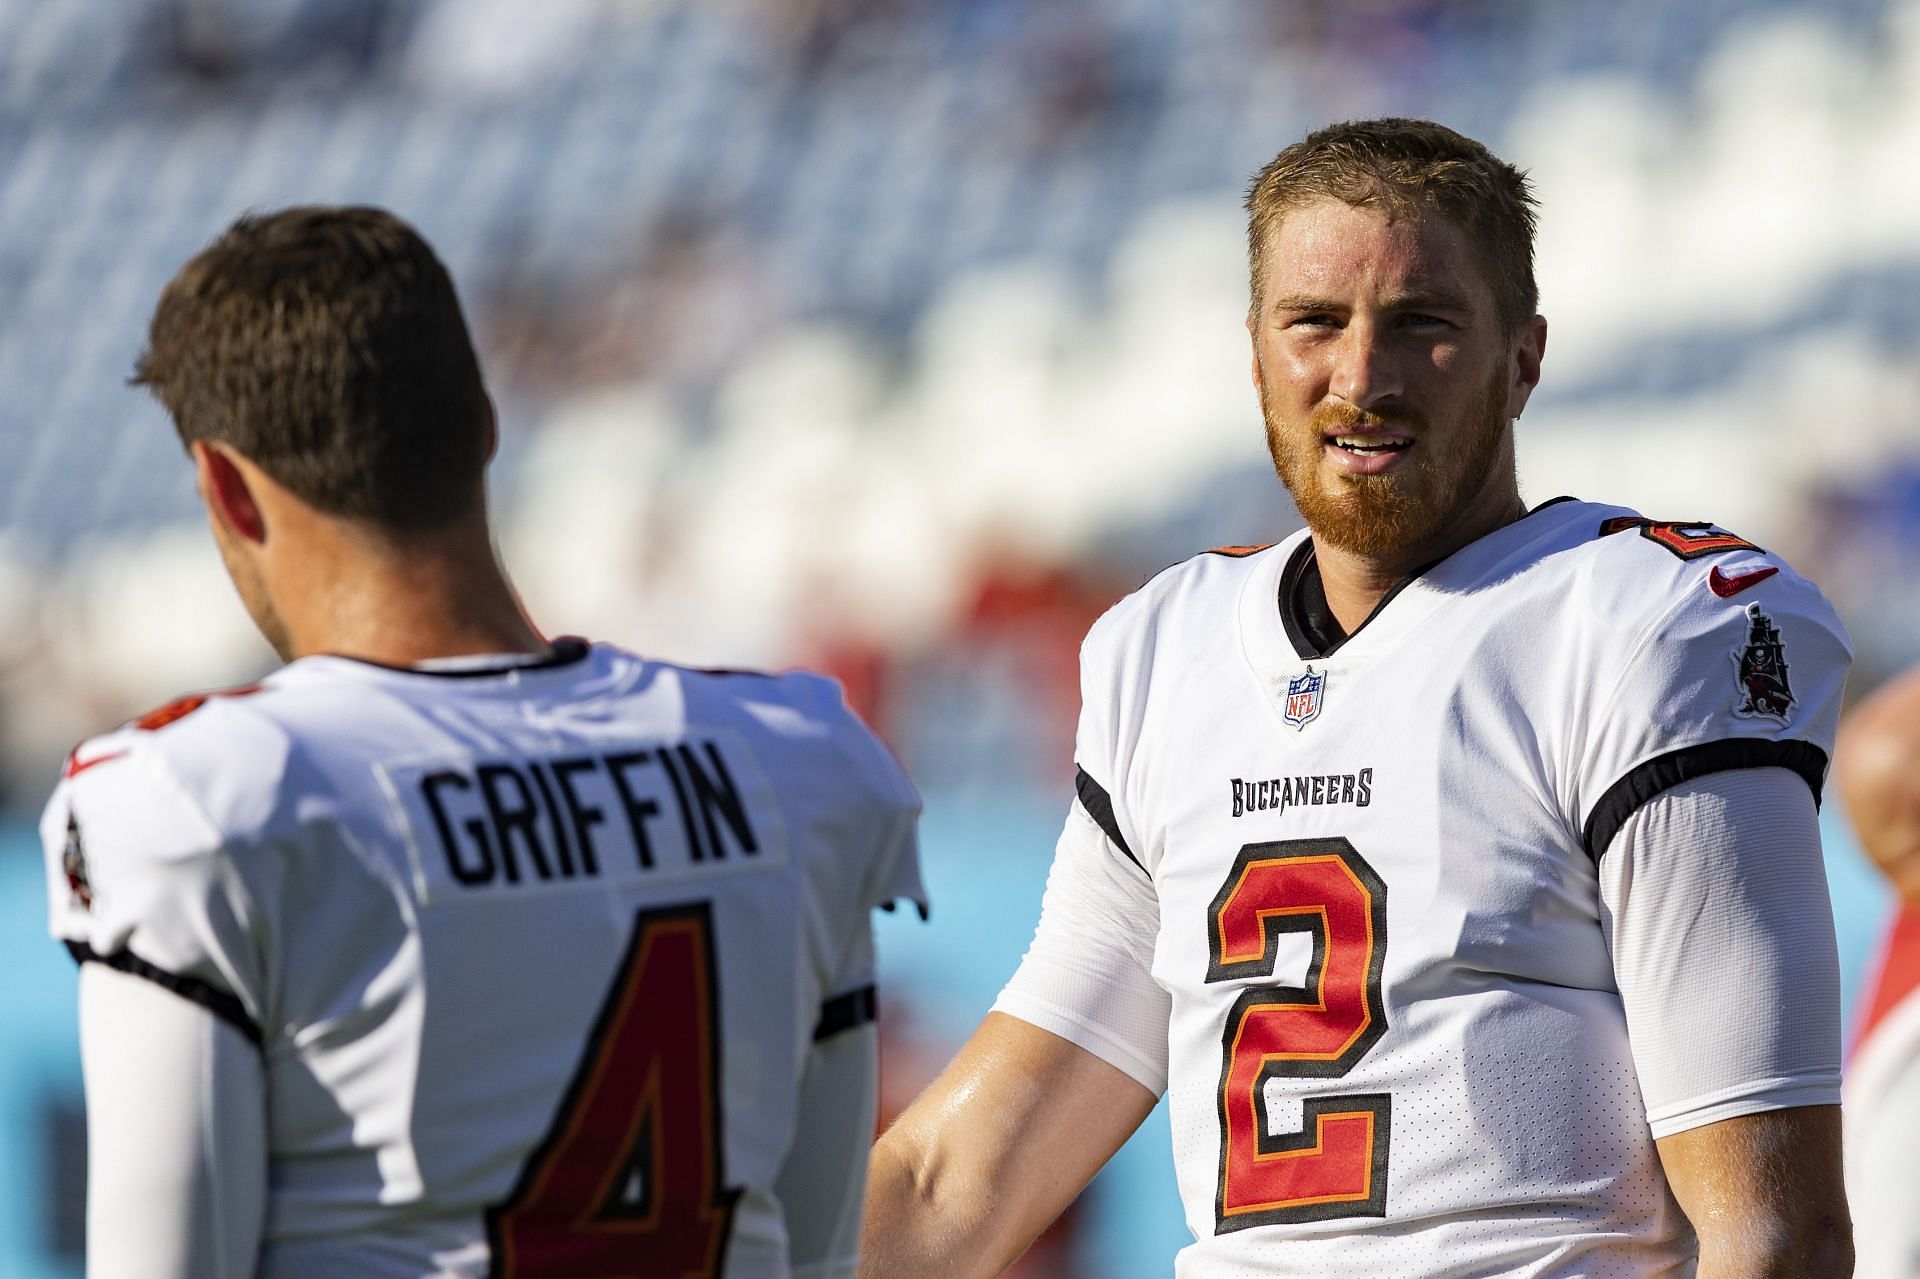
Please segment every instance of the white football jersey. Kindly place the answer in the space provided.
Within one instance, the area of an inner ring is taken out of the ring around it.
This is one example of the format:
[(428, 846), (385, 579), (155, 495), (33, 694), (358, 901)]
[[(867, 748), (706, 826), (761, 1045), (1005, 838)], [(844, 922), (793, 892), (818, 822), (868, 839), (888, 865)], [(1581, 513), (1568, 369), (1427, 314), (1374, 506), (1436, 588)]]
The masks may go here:
[(1897, 918), (1881, 956), (1862, 1036), (1848, 1065), (1845, 1092), (1847, 1189), (1855, 1227), (1856, 1279), (1920, 1279), (1920, 1221), (1913, 1210), (1920, 1201), (1920, 911), (1908, 906)]
[(787, 1229), (773, 1185), (793, 1139), (802, 1066), (816, 1040), (873, 1018), (870, 908), (904, 897), (921, 903), (912, 784), (825, 678), (696, 671), (565, 639), (549, 661), (492, 669), (396, 669), (327, 655), (302, 658), (250, 688), (182, 701), (77, 749), (44, 817), (54, 933), (79, 955), (159, 982), (203, 1004), (258, 1045), (267, 1078), (269, 1184), (260, 1274), (622, 1274), (776, 1276), (787, 1274)]
[[(1178, 1179), (1195, 1243), (1179, 1256), (1181, 1276), (1641, 1276), (1685, 1271), (1694, 1245), (1658, 1164), (1654, 1135), (1752, 1109), (1837, 1101), (1837, 1015), (1831, 1062), (1801, 1061), (1718, 1096), (1680, 1096), (1663, 1116), (1646, 1112), (1604, 920), (1600, 862), (1616, 834), (1648, 800), (1723, 769), (1791, 770), (1819, 795), (1851, 649), (1819, 591), (1758, 549), (1710, 525), (1657, 524), (1620, 508), (1559, 500), (1407, 579), (1352, 636), (1327, 638), (1311, 543), (1305, 531), (1272, 548), (1224, 548), (1169, 569), (1106, 614), (1085, 640), (1078, 809), (1065, 834), (1048, 901), (1092, 883), (1119, 931), (1132, 930), (1163, 1001), (1156, 1043), (1142, 1001), (1096, 996), (1066, 1008), (1035, 967), (1072, 972), (1071, 950), (1103, 944), (1087, 913), (1075, 948), (1042, 934), (998, 1008), (1065, 1036), (1168, 1095)], [(1088, 871), (1085, 839), (1097, 826), (1110, 855)]]

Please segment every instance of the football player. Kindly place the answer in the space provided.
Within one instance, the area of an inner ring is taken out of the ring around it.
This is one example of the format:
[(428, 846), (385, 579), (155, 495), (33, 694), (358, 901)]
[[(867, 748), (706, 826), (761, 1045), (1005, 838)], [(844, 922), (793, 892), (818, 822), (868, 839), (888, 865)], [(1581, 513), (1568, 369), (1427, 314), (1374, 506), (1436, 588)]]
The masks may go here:
[(1843, 725), (1835, 771), (1861, 845), (1889, 878), (1901, 904), (1883, 948), (1860, 1038), (1848, 1067), (1846, 1085), (1848, 1187), (1855, 1213), (1859, 1279), (1911, 1279), (1920, 1272), (1920, 1222), (1913, 1210), (1920, 1187), (1920, 671), (1913, 671), (1887, 685), (1851, 712)]
[(256, 684), (178, 701), (75, 750), (44, 817), (53, 931), (81, 962), (80, 1021), (89, 1124), (88, 1269), (95, 1279), (357, 1276), (767, 1276), (852, 1274), (876, 1080), (870, 908), (902, 897), (919, 901), (915, 790), (826, 679), (689, 669), (576, 639), (544, 639), (524, 615), (491, 547), (483, 483), (495, 422), (451, 281), (426, 242), (395, 216), (368, 208), (302, 208), (240, 220), (166, 286), (136, 376), (166, 405), (187, 447), (219, 551), (252, 616), (287, 664)]
[(1839, 1165), (1838, 969), (1815, 816), (1851, 649), (1819, 591), (1765, 551), (1718, 527), (1564, 498), (1528, 509), (1516, 485), (1513, 425), (1538, 381), (1546, 339), (1532, 275), (1533, 202), (1523, 175), (1475, 142), (1428, 121), (1380, 120), (1329, 127), (1284, 150), (1258, 174), (1249, 193), (1252, 369), (1274, 465), (1309, 527), (1270, 548), (1221, 548), (1165, 571), (1098, 621), (1083, 644), (1077, 787), (1028, 956), (969, 1045), (876, 1147), (864, 1274), (994, 1274), (1081, 1188), (1166, 1091), (1179, 1182), (1194, 1241), (1176, 1262), (1180, 1276), (1641, 1276), (1645, 1274), (1844, 1275), (1851, 1247)]

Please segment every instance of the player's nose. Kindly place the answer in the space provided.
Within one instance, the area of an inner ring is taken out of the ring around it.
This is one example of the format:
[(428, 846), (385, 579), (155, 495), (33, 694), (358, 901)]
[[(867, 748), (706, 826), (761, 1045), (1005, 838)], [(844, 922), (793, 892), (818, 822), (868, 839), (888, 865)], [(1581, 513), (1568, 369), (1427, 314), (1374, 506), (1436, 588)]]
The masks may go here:
[(1369, 318), (1355, 315), (1341, 331), (1334, 347), (1329, 389), (1334, 395), (1356, 407), (1366, 409), (1398, 396), (1403, 392), (1402, 379), (1395, 360), (1378, 325)]

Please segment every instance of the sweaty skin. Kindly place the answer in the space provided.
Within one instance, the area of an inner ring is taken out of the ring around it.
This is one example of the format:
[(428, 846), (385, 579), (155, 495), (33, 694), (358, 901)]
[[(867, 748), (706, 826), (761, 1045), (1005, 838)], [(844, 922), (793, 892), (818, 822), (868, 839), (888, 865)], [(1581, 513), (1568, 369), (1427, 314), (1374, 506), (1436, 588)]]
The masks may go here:
[(864, 1276), (991, 1276), (1009, 1266), (1076, 1196), (1151, 1111), (1158, 1098), (1123, 1072), (1067, 1041), (1011, 1016), (991, 1012), (961, 1052), (876, 1144), (870, 1169), (860, 1272)]
[(1851, 1225), (1841, 1185), (1841, 1109), (1832, 1105), (1801, 1107), (1727, 1119), (1661, 1139), (1656, 1146), (1676, 1198), (1700, 1239), (1700, 1263), (1695, 1279), (1840, 1279), (1853, 1273)]

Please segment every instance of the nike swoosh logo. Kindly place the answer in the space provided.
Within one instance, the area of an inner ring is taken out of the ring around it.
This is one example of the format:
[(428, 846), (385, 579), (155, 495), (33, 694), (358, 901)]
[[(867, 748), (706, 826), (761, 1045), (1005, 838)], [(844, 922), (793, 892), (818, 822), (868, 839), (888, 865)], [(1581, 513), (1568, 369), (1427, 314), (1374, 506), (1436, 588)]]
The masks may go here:
[(128, 752), (124, 749), (108, 752), (82, 761), (76, 754), (70, 757), (64, 771), (64, 777), (70, 779), (89, 769), (125, 756)]
[(1709, 581), (1710, 589), (1720, 598), (1731, 598), (1760, 582), (1777, 574), (1780, 569), (1776, 566), (1767, 566), (1729, 577), (1716, 565), (1710, 572)]

